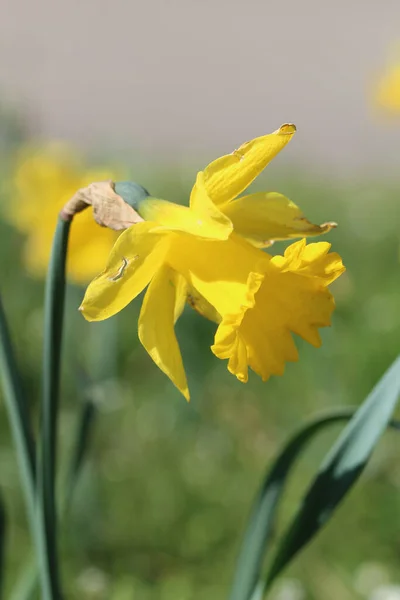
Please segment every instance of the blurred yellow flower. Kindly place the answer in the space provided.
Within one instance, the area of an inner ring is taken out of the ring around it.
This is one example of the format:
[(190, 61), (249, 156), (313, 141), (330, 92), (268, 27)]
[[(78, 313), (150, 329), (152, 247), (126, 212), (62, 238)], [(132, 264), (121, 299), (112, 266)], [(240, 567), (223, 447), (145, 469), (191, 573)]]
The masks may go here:
[[(96, 181), (116, 178), (114, 171), (85, 169), (70, 149), (60, 144), (51, 144), (44, 147), (33, 147), (25, 148), (18, 157), (14, 179), (15, 191), (10, 205), (7, 209), (7, 217), (26, 237), (23, 252), (24, 262), (29, 272), (35, 277), (43, 277), (46, 273), (55, 228), (59, 211), (78, 189)], [(101, 227), (94, 222), (91, 209), (78, 214), (72, 223), (68, 249), (67, 270), (69, 278), (76, 283), (85, 284), (97, 273), (104, 268), (110, 251), (118, 235), (109, 229)]]
[(390, 115), (396, 114), (400, 114), (400, 46), (398, 43), (393, 52), (393, 57), (387, 65), (385, 69), (378, 79), (377, 77), (374, 99), (375, 104), (379, 109), (384, 111)]
[[(294, 204), (279, 194), (256, 194), (234, 200), (254, 179), (292, 136), (295, 130), (294, 126), (286, 125), (276, 132), (249, 142), (231, 155), (218, 159), (198, 174), (191, 196), (190, 208), (151, 198), (139, 202), (135, 208), (146, 220), (131, 227), (121, 234), (112, 251), (106, 268), (88, 287), (81, 308), (87, 320), (103, 320), (119, 312), (148, 286), (142, 305), (138, 326), (139, 339), (157, 365), (189, 400), (188, 385), (174, 326), (187, 302), (204, 316), (219, 323), (212, 350), (219, 358), (228, 359), (228, 369), (242, 381), (247, 381), (249, 366), (265, 380), (272, 374), (282, 374), (286, 361), (295, 361), (298, 357), (291, 333), (296, 333), (315, 346), (321, 344), (317, 328), (329, 325), (335, 301), (326, 287), (344, 271), (340, 257), (334, 253), (329, 254), (330, 243), (305, 244), (305, 240), (292, 244), (282, 256), (272, 257), (258, 247), (269, 245), (273, 240), (314, 235), (328, 231), (333, 224), (318, 226), (311, 224)], [(125, 183), (114, 187), (118, 193), (127, 192)]]

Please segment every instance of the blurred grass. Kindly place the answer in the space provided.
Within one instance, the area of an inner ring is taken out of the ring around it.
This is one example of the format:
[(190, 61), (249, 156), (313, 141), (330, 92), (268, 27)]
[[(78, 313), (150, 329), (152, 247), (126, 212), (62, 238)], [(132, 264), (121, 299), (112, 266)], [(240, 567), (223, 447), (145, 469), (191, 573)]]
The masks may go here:
[[(319, 351), (298, 340), (301, 361), (287, 366), (285, 376), (263, 383), (254, 375), (245, 386), (229, 375), (224, 364), (210, 353), (214, 326), (187, 309), (177, 328), (193, 398), (188, 406), (139, 345), (136, 329), (140, 298), (114, 319), (118, 334), (116, 366), (104, 374), (103, 381), (90, 391), (99, 411), (90, 456), (76, 491), (69, 523), (62, 536), (63, 578), (68, 584), (67, 598), (83, 600), (217, 600), (226, 598), (245, 521), (267, 464), (299, 423), (321, 408), (360, 403), (398, 352), (400, 337), (400, 241), (398, 209), (400, 182), (369, 177), (338, 182), (320, 175), (281, 171), (277, 160), (252, 188), (281, 191), (301, 206), (307, 216), (316, 223), (334, 219), (340, 226), (326, 237), (343, 257), (348, 272), (332, 287), (337, 303), (332, 328), (323, 332), (324, 344)], [(388, 434), (364, 477), (323, 534), (295, 562), (285, 575), (296, 583), (284, 596), (277, 587), (275, 598), (325, 600), (366, 598), (360, 576), (372, 561), (378, 564), (388, 581), (396, 581), (399, 552), (398, 490), (397, 447), (393, 434)], [(3, 298), (7, 308), (34, 415), (37, 411), (41, 349), (43, 282), (28, 279), (20, 259), (22, 236), (0, 220), (0, 268)], [(73, 287), (68, 292), (61, 425), (61, 458), (68, 456), (81, 399), (77, 390), (79, 379), (76, 366), (94, 368), (89, 339), (98, 340), (101, 324), (87, 324), (76, 311), (83, 291)], [(0, 402), (0, 480), (9, 520), (6, 589), (10, 589), (31, 548), (5, 410)], [(148, 169), (142, 174), (133, 171), (132, 177), (156, 195), (186, 203), (195, 170)], [(281, 516), (282, 525), (287, 522), (331, 439), (332, 434), (313, 443), (291, 482)], [(1, 185), (1, 203), (13, 202), (10, 185)], [(281, 251), (284, 244), (276, 244), (275, 251)]]

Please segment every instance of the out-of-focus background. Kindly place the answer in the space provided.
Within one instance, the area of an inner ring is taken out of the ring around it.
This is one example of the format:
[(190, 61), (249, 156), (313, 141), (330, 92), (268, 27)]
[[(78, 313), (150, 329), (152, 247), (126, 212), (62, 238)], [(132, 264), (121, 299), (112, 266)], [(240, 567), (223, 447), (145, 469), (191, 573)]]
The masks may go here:
[[(323, 332), (323, 346), (319, 351), (299, 341), (300, 363), (288, 365), (284, 376), (262, 384), (255, 375), (246, 386), (235, 380), (209, 351), (215, 327), (187, 309), (177, 328), (193, 398), (188, 406), (138, 344), (136, 323), (141, 299), (105, 324), (86, 324), (77, 311), (87, 280), (101, 269), (114, 238), (81, 215), (74, 223), (70, 265), (71, 285), (68, 290), (60, 447), (63, 465), (67, 464), (83, 389), (94, 400), (97, 412), (91, 451), (78, 484), (62, 538), (63, 575), (68, 598), (90, 600), (218, 600), (226, 597), (243, 528), (254, 496), (266, 468), (290, 433), (311, 414), (328, 407), (359, 403), (400, 350), (399, 220), (400, 176), (400, 98), (395, 65), (400, 7), (399, 2), (317, 2), (205, 1), (96, 2), (4, 1), (0, 26), (0, 172), (1, 176), (0, 267), (2, 297), (9, 316), (35, 419), (38, 405), (44, 272), (57, 210), (78, 188), (98, 179), (134, 179), (158, 196), (186, 204), (197, 171), (218, 155), (228, 153), (250, 138), (272, 131), (284, 122), (295, 122), (299, 130), (292, 142), (252, 187), (256, 190), (278, 190), (296, 201), (313, 222), (336, 220), (340, 226), (327, 236), (346, 263), (347, 272), (333, 287), (337, 305), (332, 328)], [(400, 549), (398, 439), (388, 433), (361, 481), (334, 519), (277, 584), (271, 597), (275, 600), (394, 600), (400, 597), (399, 555)], [(0, 404), (0, 484), (10, 519), (7, 590), (12, 588), (29, 558), (30, 546), (14, 454), (4, 407)], [(281, 515), (281, 528), (288, 521), (300, 496), (336, 432), (312, 443), (291, 480)]]

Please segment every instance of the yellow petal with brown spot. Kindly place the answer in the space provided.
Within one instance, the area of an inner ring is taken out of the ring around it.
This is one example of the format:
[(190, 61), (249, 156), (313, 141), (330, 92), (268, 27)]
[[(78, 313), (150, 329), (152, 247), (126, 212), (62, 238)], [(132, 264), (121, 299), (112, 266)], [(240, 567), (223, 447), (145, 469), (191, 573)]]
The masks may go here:
[(88, 321), (99, 321), (111, 317), (126, 306), (145, 288), (165, 260), (170, 241), (170, 234), (163, 232), (153, 232), (154, 223), (148, 222), (141, 222), (130, 227), (119, 236), (110, 254), (106, 269), (91, 282), (86, 291), (80, 310)]

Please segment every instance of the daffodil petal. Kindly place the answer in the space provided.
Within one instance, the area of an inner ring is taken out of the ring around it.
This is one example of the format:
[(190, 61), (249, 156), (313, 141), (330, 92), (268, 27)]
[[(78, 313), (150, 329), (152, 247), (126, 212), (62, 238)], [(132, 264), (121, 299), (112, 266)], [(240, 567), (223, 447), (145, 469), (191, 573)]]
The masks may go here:
[(179, 315), (186, 299), (186, 287), (184, 278), (165, 263), (151, 281), (144, 298), (139, 319), (139, 339), (158, 367), (166, 374), (188, 401), (189, 399), (189, 392), (181, 355), (174, 329), (175, 320)]
[(131, 226), (119, 236), (110, 254), (106, 269), (91, 282), (86, 291), (80, 310), (88, 321), (96, 321), (103, 320), (112, 316), (124, 308), (146, 287), (163, 262), (169, 247), (169, 238), (165, 232), (153, 233), (154, 223), (142, 222)]
[[(213, 223), (216, 228), (220, 229), (222, 234), (227, 233), (227, 238), (234, 228), (230, 220), (214, 203), (209, 196), (205, 184), (204, 172), (198, 172), (195, 185), (192, 190), (190, 200), (190, 209), (194, 211), (203, 221)], [(226, 239), (224, 236), (220, 239)]]
[(188, 288), (187, 302), (193, 309), (205, 318), (215, 323), (220, 323), (221, 319), (220, 315), (214, 306), (200, 294), (198, 290), (191, 284)]
[(212, 350), (219, 358), (229, 359), (228, 368), (240, 381), (246, 381), (246, 366), (250, 366), (265, 382), (272, 374), (282, 375), (286, 362), (295, 361), (299, 358), (291, 333), (295, 333), (317, 348), (321, 343), (318, 328), (329, 326), (335, 302), (326, 286), (345, 270), (339, 256), (328, 254), (329, 244), (313, 244), (308, 247), (302, 242), (295, 243), (282, 262), (271, 260), (268, 264), (264, 263), (264, 273), (251, 272), (248, 281), (248, 292), (246, 300), (237, 312), (224, 315), (216, 333), (215, 340)]
[(258, 193), (242, 197), (219, 207), (231, 221), (235, 232), (257, 247), (267, 247), (275, 240), (282, 240), (300, 237), (320, 235), (329, 231), (337, 225), (333, 223), (327, 223), (320, 225), (315, 225), (306, 219), (298, 206), (283, 195), (275, 192)]
[[(194, 307), (199, 308), (200, 312), (206, 311), (211, 318), (213, 313), (207, 309), (207, 303), (213, 307), (215, 316), (225, 314), (237, 309), (241, 305), (247, 291), (247, 276), (257, 262), (271, 260), (267, 255), (249, 244), (238, 236), (232, 235), (229, 239), (224, 241), (206, 240), (181, 234), (175, 237), (168, 256), (169, 263), (176, 270), (184, 275), (190, 287), (188, 301), (194, 289)], [(202, 303), (201, 298), (206, 299), (206, 304)]]
[(230, 154), (217, 159), (208, 165), (204, 170), (204, 182), (209, 196), (216, 205), (231, 201), (247, 188), (277, 154), (284, 148), (294, 135), (296, 128), (293, 124), (284, 124), (276, 132), (257, 138), (245, 143)]
[[(171, 231), (179, 231), (189, 233), (196, 236), (211, 239), (216, 239), (223, 240), (227, 239), (232, 231), (232, 226), (228, 218), (219, 212), (221, 218), (218, 218), (216, 208), (212, 216), (210, 206), (198, 206), (199, 211), (197, 212), (186, 206), (179, 205), (165, 200), (148, 197), (140, 203), (139, 212), (141, 217), (148, 221), (155, 221), (159, 226), (167, 228)], [(205, 203), (207, 201), (207, 197), (202, 196)]]

